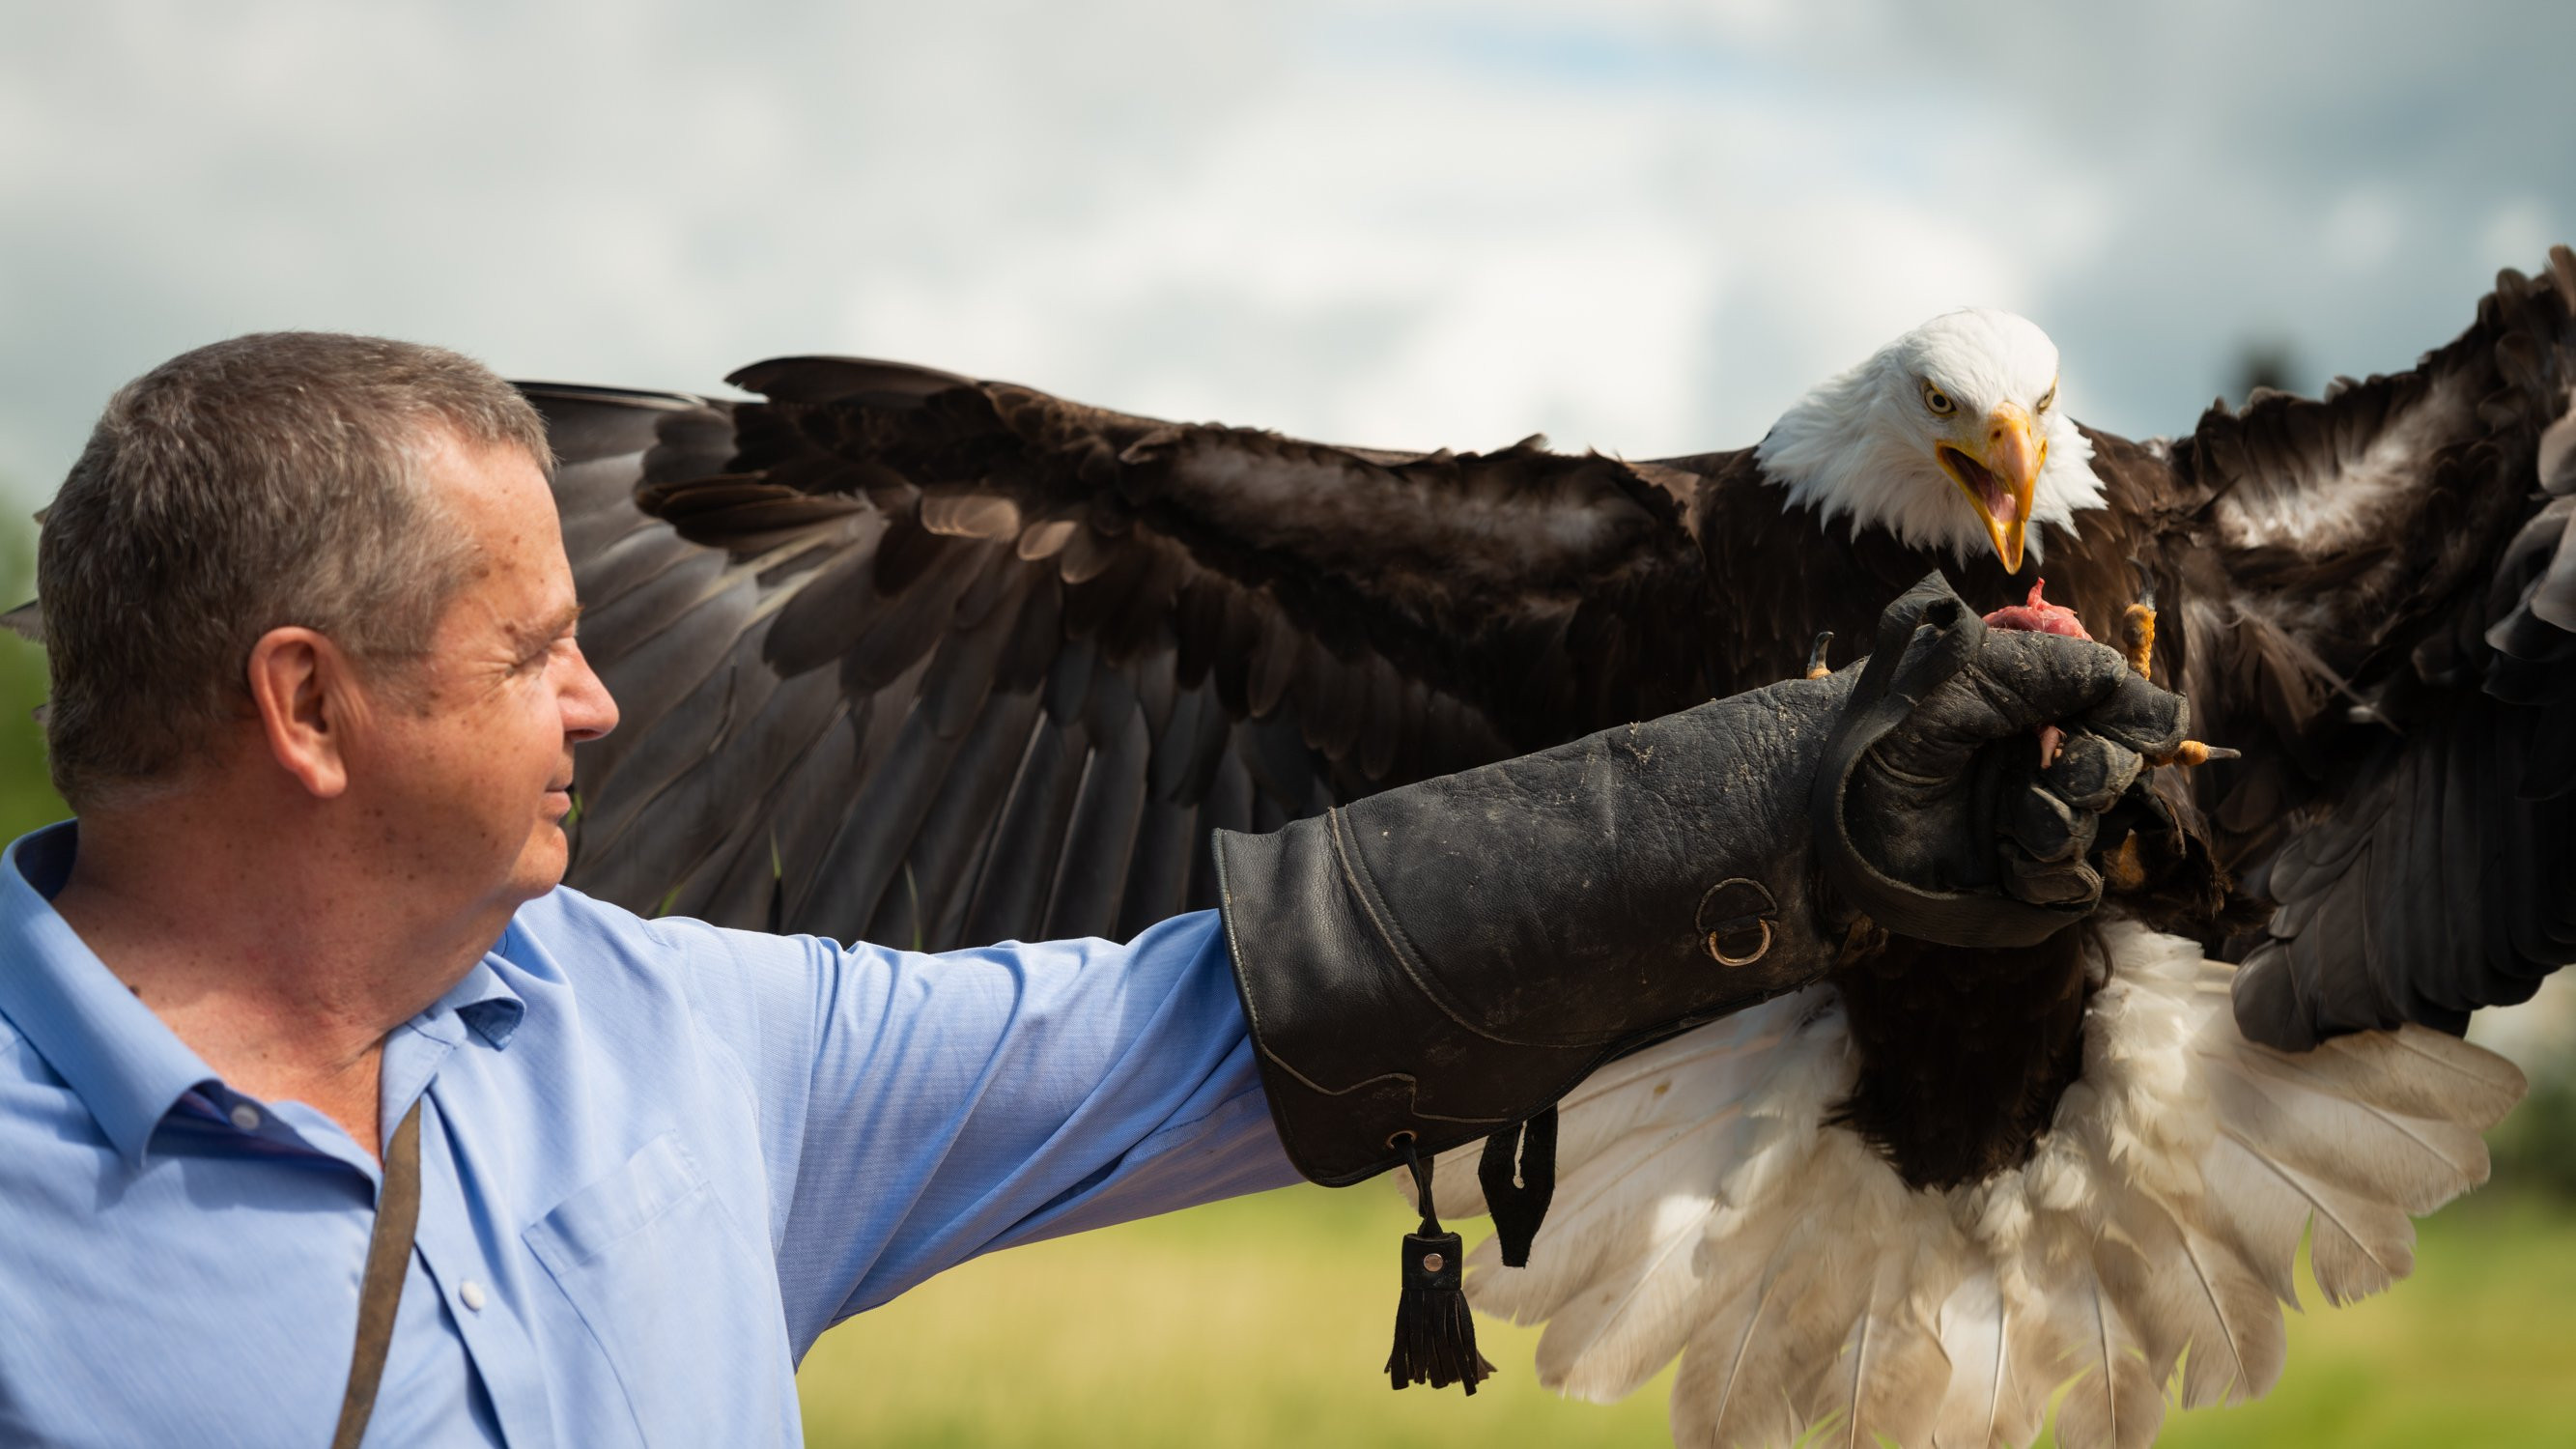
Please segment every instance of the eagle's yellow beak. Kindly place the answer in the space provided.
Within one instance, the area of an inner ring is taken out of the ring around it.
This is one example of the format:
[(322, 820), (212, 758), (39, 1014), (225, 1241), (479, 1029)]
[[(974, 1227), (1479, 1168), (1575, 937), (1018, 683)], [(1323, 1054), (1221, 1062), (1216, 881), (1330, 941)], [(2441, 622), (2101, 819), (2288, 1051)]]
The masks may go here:
[(1935, 447), (1938, 462), (1968, 498), (1987, 528), (1998, 556), (2008, 573), (2017, 573), (2022, 563), (2027, 523), (2038, 475), (2046, 460), (2046, 442), (2035, 435), (2030, 414), (2018, 405), (2004, 404), (1987, 418), (1982, 439), (1971, 436), (1957, 443), (1944, 442)]

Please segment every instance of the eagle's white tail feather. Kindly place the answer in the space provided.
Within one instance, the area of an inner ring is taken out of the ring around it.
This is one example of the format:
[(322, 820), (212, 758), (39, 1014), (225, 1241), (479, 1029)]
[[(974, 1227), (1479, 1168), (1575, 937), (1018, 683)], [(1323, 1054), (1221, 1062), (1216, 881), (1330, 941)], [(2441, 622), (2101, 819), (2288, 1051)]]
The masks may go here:
[(1980, 1269), (1962, 1281), (1942, 1307), (1937, 1321), (1942, 1347), (1952, 1367), (1949, 1385), (1936, 1417), (1930, 1442), (1938, 1449), (1996, 1449), (2027, 1444), (2040, 1432), (2047, 1394), (2025, 1392), (2016, 1372), (2027, 1372), (2028, 1343), (2032, 1331), (1991, 1270)]
[[(2229, 965), (2204, 960), (2190, 943), (2114, 922), (2111, 978), (2087, 1010), (2084, 1069), (2028, 1163), (1975, 1186), (1934, 1193), (1911, 1191), (1858, 1135), (1827, 1122), (1858, 1069), (1837, 997), (1821, 987), (1768, 1003), (1605, 1068), (1563, 1103), (1556, 1200), (1526, 1269), (1502, 1269), (1490, 1241), (1469, 1256), (1469, 1294), (1480, 1310), (1547, 1325), (1537, 1355), (1542, 1382), (1588, 1399), (1629, 1394), (1679, 1353), (1672, 1426), (1684, 1445), (1785, 1445), (1824, 1427), (1815, 1442), (2007, 1449), (2032, 1442), (2058, 1389), (2061, 1443), (2114, 1449), (2153, 1441), (2172, 1385), (2186, 1408), (2261, 1395), (2282, 1373), (2292, 1266), (2303, 1229), (2314, 1228), (2313, 1270), (2332, 1303), (2378, 1291), (2412, 1268), (2412, 1213), (2426, 1212), (2485, 1179), (2482, 1132), (2522, 1095), (2521, 1075), (2501, 1057), (2422, 1028), (2344, 1038), (2297, 1057), (2244, 1042), (2228, 1008)], [(1444, 1214), (1481, 1211), (1473, 1148), (1443, 1158), (1434, 1191)]]
[(2241, 1041), (2235, 1054), (2249, 1069), (2282, 1074), (2316, 1085), (2317, 1089), (2416, 1117), (2450, 1117), (2464, 1113), (2484, 1121), (2499, 1120), (2520, 1098), (2525, 1086), (2521, 1072), (2508, 1060), (2489, 1051), (2468, 1055), (2448, 1050), (2449, 1037), (2410, 1033), (2394, 1036), (2379, 1034), (2333, 1038), (2307, 1053), (2289, 1054)]
[[(1745, 1030), (1723, 1033), (1723, 1040), (1753, 1044), (1714, 1068), (1704, 1044), (1684, 1050), (1685, 1037), (1643, 1056), (1670, 1059), (1675, 1071), (1637, 1073), (1625, 1093), (1652, 1108), (1597, 1098), (1591, 1106), (1565, 1108), (1579, 1118), (1602, 1108), (1639, 1125), (1593, 1153), (1580, 1179), (1561, 1173), (1552, 1209), (1526, 1269), (1501, 1270), (1491, 1241), (1469, 1257), (1470, 1273), (1492, 1285), (1480, 1307), (1520, 1322), (1561, 1319), (1550, 1334), (1557, 1345), (1578, 1341), (1588, 1331), (1582, 1309), (1611, 1307), (1629, 1298), (1677, 1293), (1697, 1279), (1697, 1243), (1706, 1235), (1756, 1238), (1738, 1222), (1747, 1212), (1766, 1213), (1788, 1197), (1782, 1189), (1817, 1141), (1830, 1080), (1847, 1073), (1848, 1040), (1838, 1026), (1789, 1016), (1791, 1026), (1827, 1044), (1824, 1051), (1781, 1051), (1782, 1032)], [(1447, 1155), (1438, 1165), (1434, 1194), (1443, 1211), (1463, 1215), (1482, 1210), (1473, 1150)], [(1713, 1080), (1735, 1082), (1742, 1094), (1715, 1107), (1690, 1105), (1694, 1086)], [(1576, 1161), (1570, 1130), (1559, 1141), (1559, 1163)], [(1643, 1369), (1649, 1377), (1671, 1354), (1668, 1348)], [(1606, 1389), (1613, 1398), (1634, 1387)]]
[(2141, 1193), (2122, 1197), (2119, 1214), (2094, 1252), (2095, 1269), (2113, 1296), (2148, 1337), (2144, 1345), (2159, 1382), (2168, 1380), (2176, 1358), (2181, 1358), (2181, 1401), (2186, 1408), (2240, 1400), (2266, 1392), (2277, 1378), (2286, 1354), (2286, 1339), (2274, 1297), (2261, 1279), (2247, 1271), (2239, 1259), (2193, 1229), (2187, 1216), (2177, 1217), (2162, 1201)]
[[(1740, 1014), (1643, 1053), (1613, 1062), (1585, 1080), (1560, 1104), (1559, 1157), (1565, 1160), (1589, 1160), (1649, 1129), (1696, 1133), (1707, 1129), (1711, 1115), (1706, 1103), (1727, 1103), (1732, 1109), (1773, 1096), (1764, 1081), (1793, 1057), (1776, 1050), (1786, 1036), (1803, 1027), (1797, 1016), (1769, 1012)], [(1443, 1213), (1470, 1215), (1483, 1209), (1476, 1177), (1478, 1152), (1448, 1153), (1435, 1164), (1435, 1201)]]
[(2277, 1301), (2297, 1306), (2294, 1271), (2297, 1248), (2308, 1221), (2308, 1207), (2295, 1193), (2285, 1191), (2274, 1173), (2231, 1140), (2213, 1144), (2200, 1163), (2204, 1192), (2191, 1209), (2223, 1251), (2257, 1275)]
[[(1602, 1234), (1578, 1239), (1541, 1230), (1549, 1248), (1534, 1252), (1529, 1267), (1494, 1276), (1497, 1294), (1482, 1306), (1485, 1311), (1530, 1323), (1558, 1316), (1578, 1293), (1603, 1298), (1640, 1273), (1680, 1235), (1695, 1243), (1696, 1229), (1715, 1208), (1714, 1182), (1692, 1184), (1673, 1180), (1670, 1153), (1750, 1152), (1752, 1126), (1737, 1112), (1712, 1118), (1706, 1136), (1714, 1138), (1704, 1150), (1690, 1135), (1659, 1130), (1638, 1133), (1615, 1143), (1596, 1160), (1601, 1170), (1580, 1184), (1560, 1184), (1558, 1202), (1582, 1220), (1604, 1225)], [(1500, 1257), (1490, 1240), (1469, 1256), (1470, 1270)]]
[(2058, 1409), (2059, 1440), (2069, 1445), (2138, 1446), (2151, 1444), (2163, 1421), (2162, 1374), (2170, 1372), (2170, 1364), (2152, 1364), (2121, 1307), (2111, 1300), (2099, 1276), (2077, 1273), (2068, 1289), (2057, 1296), (2051, 1327), (2062, 1342), (2059, 1371), (2077, 1376)]
[(2479, 1134), (2446, 1117), (2391, 1107), (2351, 1095), (2342, 1095), (2326, 1083), (2290, 1072), (2256, 1058), (2237, 1063), (2244, 1074), (2268, 1085), (2275, 1083), (2324, 1098), (2328, 1102), (2361, 1114), (2353, 1123), (2364, 1132), (2389, 1135), (2386, 1146), (2401, 1155), (2419, 1152), (2438, 1158), (2438, 1167), (2428, 1167), (2424, 1180), (2437, 1187), (2461, 1174), (2483, 1171), (2483, 1140)]
[(2293, 1082), (2246, 1071), (2234, 1062), (2210, 1062), (2211, 1102), (2234, 1137), (2263, 1143), (2265, 1152), (2282, 1167), (2310, 1181), (2385, 1197), (2390, 1207), (2418, 1214), (2429, 1212), (2458, 1194), (2464, 1174), (2472, 1184), (2485, 1179), (2485, 1155), (2478, 1135), (2450, 1122), (2410, 1120), (2367, 1103), (2324, 1094)]
[(1941, 1344), (1936, 1319), (1941, 1300), (1959, 1272), (1958, 1256), (1935, 1235), (1899, 1224), (1896, 1231), (1915, 1240), (1921, 1250), (1911, 1263), (1895, 1252), (1878, 1256), (1864, 1312), (1827, 1383), (1828, 1392), (1810, 1407), (1809, 1420), (1833, 1426), (1830, 1443), (1870, 1449), (1893, 1427), (1924, 1423), (1936, 1413), (1948, 1389), (1954, 1369)]
[(2256, 1171), (2247, 1178), (2259, 1181), (2256, 1173), (2270, 1173), (2269, 1190), (2285, 1190), (2297, 1199), (2291, 1211), (2306, 1216), (2312, 1233), (2311, 1266), (2321, 1292), (2330, 1304), (2339, 1305), (2383, 1290), (2412, 1270), (2413, 1224), (2400, 1208), (2347, 1191), (2264, 1154), (2257, 1146), (2231, 1134), (2227, 1145), (2255, 1161)]
[[(1710, 1174), (1700, 1191), (1674, 1179), (1674, 1163), (1660, 1161), (1634, 1176), (1648, 1188), (1627, 1198), (1644, 1206), (1626, 1240), (1634, 1250), (1621, 1257), (1615, 1247), (1599, 1253), (1603, 1268), (1589, 1277), (1533, 1273), (1529, 1287), (1545, 1291), (1525, 1303), (1512, 1303), (1508, 1288), (1495, 1306), (1523, 1322), (1548, 1321), (1538, 1354), (1545, 1381), (1579, 1396), (1608, 1400), (1631, 1392), (1670, 1360), (1697, 1321), (1768, 1314), (1766, 1287), (1782, 1236), (1797, 1230), (1802, 1195), (1796, 1188), (1820, 1143), (1830, 1141), (1821, 1115), (1836, 1098), (1824, 1083), (1849, 1077), (1844, 1048), (1827, 1052), (1782, 1054), (1761, 1082), (1762, 1094), (1708, 1149), (1726, 1153), (1727, 1172)], [(1527, 1270), (1500, 1269), (1488, 1243), (1469, 1259), (1471, 1273), (1502, 1288)], [(1595, 1220), (1577, 1209), (1561, 1239), (1579, 1243), (1587, 1234), (1573, 1225)], [(1541, 1242), (1559, 1232), (1553, 1209)], [(1839, 1037), (1836, 1029), (1815, 1021), (1808, 1030)], [(1650, 1189), (1658, 1177), (1668, 1185), (1659, 1198)], [(1532, 1269), (1542, 1253), (1533, 1243)]]
[[(1586, 1079), (1562, 1103), (1561, 1150), (1585, 1153), (1640, 1126), (1694, 1120), (1705, 1114), (1688, 1100), (1696, 1093), (1707, 1093), (1700, 1100), (1734, 1100), (1755, 1094), (1753, 1083), (1779, 1068), (1776, 1048), (1801, 1027), (1799, 1020), (1766, 1014), (1752, 1021), (1732, 1017), (1679, 1038), (1648, 1054), (1620, 1059)], [(1626, 1090), (1643, 1079), (1650, 1083), (1643, 1091)]]

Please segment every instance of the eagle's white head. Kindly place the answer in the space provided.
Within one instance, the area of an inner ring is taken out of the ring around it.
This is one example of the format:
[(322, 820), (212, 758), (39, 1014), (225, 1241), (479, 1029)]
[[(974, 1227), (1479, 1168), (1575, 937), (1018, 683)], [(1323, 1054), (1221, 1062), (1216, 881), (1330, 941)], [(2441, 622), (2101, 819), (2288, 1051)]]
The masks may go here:
[[(1825, 520), (1848, 514), (1855, 528), (1881, 526), (1914, 548), (1949, 549), (1964, 562), (1978, 548), (1991, 546), (2009, 573), (2021, 570), (2028, 527), (2035, 521), (2069, 527), (2076, 511), (2104, 506), (2101, 482), (2089, 467), (2092, 448), (2061, 404), (2056, 347), (2036, 325), (2007, 311), (1968, 309), (1944, 314), (1907, 333), (1855, 368), (1816, 387), (1786, 412), (1756, 451), (1767, 475), (1787, 488), (1792, 502), (1817, 509)], [(2035, 534), (2026, 543), (2034, 560), (2041, 550)]]

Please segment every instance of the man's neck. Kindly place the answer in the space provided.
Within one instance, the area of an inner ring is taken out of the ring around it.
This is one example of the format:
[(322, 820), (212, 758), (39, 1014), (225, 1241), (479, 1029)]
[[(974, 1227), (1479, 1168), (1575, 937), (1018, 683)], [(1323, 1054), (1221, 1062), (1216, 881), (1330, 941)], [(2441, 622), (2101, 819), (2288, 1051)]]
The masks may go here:
[(118, 978), (233, 1089), (266, 1100), (296, 1099), (333, 1118), (370, 1154), (381, 1151), (379, 1062), (389, 1031), (433, 1004), (469, 972), (500, 928), (494, 920), (416, 920), (401, 909), (410, 893), (377, 879), (357, 850), (316, 849), (311, 821), (262, 820), (259, 804), (192, 796), (156, 799), (145, 809), (86, 813), (71, 874), (52, 904), (69, 926)]

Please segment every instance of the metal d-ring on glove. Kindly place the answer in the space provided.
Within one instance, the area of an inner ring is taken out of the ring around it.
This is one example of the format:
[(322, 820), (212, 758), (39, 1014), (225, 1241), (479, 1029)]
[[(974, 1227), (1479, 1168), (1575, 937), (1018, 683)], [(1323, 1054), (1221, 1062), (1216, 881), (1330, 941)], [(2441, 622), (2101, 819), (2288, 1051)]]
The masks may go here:
[[(1824, 977), (1857, 910), (1891, 931), (1963, 946), (2027, 944), (2084, 916), (2101, 886), (2087, 861), (2097, 815), (2135, 794), (2140, 758), (2167, 755), (2183, 740), (2184, 702), (2137, 677), (2110, 647), (2065, 637), (1985, 629), (1935, 574), (1890, 607), (1868, 666), (1777, 684), (1498, 764), (1389, 791), (1258, 837), (1219, 831), (1215, 844), (1227, 941), (1274, 1119), (1290, 1160), (1312, 1181), (1341, 1186), (1482, 1137), (1505, 1135), (1487, 1155), (1487, 1184), (1520, 1178), (1536, 1209), (1509, 1215), (1521, 1249), (1544, 1208), (1544, 1139), (1519, 1130), (1606, 1060)], [(2033, 728), (2049, 722), (2073, 742), (2043, 765)]]

